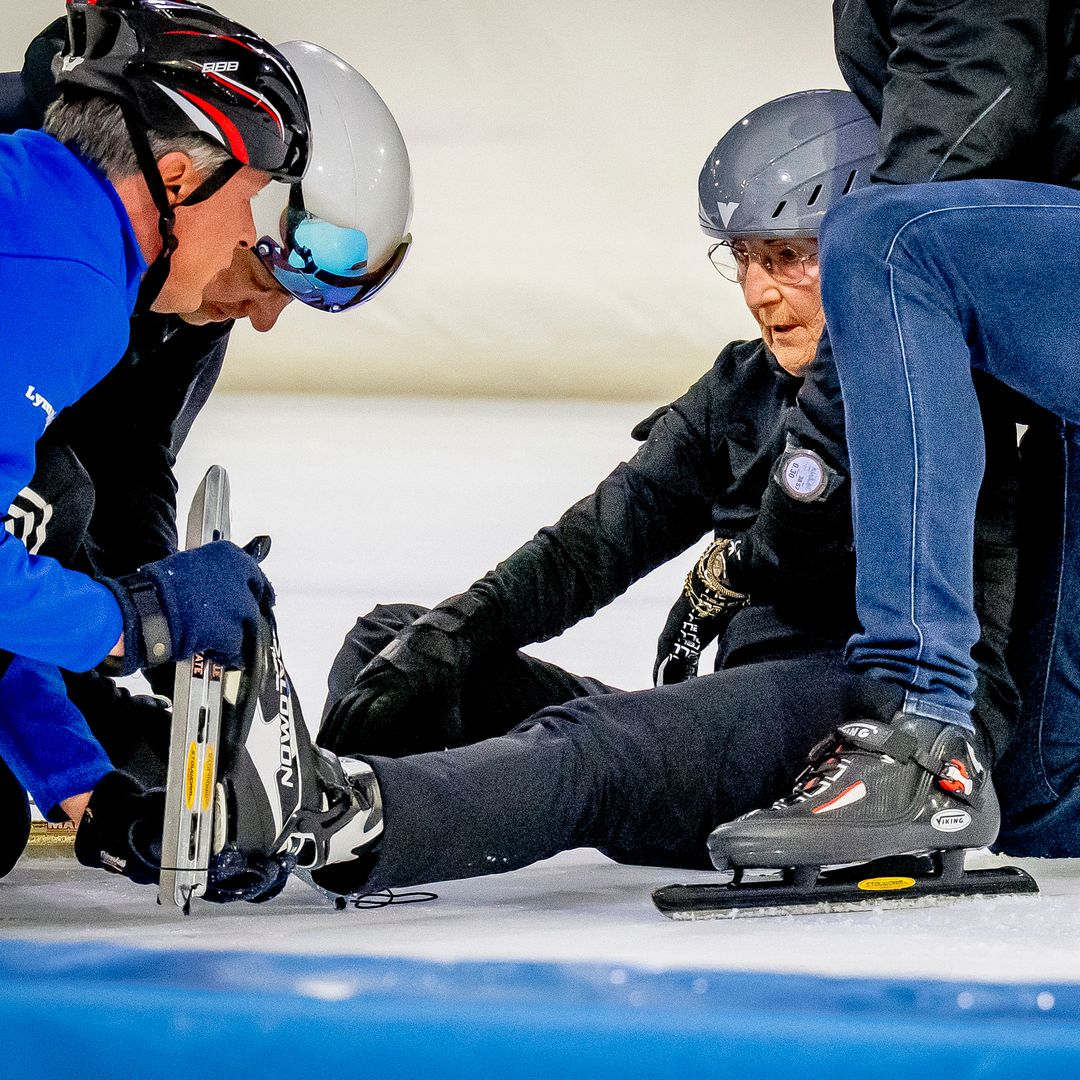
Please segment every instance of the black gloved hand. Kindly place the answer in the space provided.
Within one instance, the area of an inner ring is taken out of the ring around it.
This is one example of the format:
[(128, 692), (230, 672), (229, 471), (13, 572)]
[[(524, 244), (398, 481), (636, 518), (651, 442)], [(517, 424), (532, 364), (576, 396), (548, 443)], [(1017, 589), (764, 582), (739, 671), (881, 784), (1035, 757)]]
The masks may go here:
[(171, 709), (168, 702), (159, 697), (133, 693), (97, 671), (82, 673), (63, 673), (69, 698), (86, 720), (92, 733), (108, 755), (113, 767), (133, 777), (147, 788), (161, 787), (165, 784), (171, 729)]
[[(132, 777), (120, 772), (110, 772), (95, 787), (75, 837), (75, 854), (81, 864), (121, 874), (138, 884), (156, 884), (160, 879), (161, 847), (165, 808), (165, 788), (146, 789)], [(227, 850), (211, 859), (208, 885), (204, 897), (207, 901), (222, 903), (240, 900), (261, 903), (279, 894), (295, 866), (295, 858), (287, 855), (261, 856), (241, 856), (238, 852)]]
[(244, 641), (253, 640), (260, 617), (274, 602), (273, 589), (258, 564), (269, 550), (269, 538), (257, 537), (242, 549), (229, 541), (217, 541), (147, 564), (134, 574), (118, 579), (101, 579), (120, 603), (124, 622), (124, 657), (108, 659), (105, 666), (110, 673), (129, 674), (140, 668), (209, 652), (228, 666), (242, 666)]
[(653, 670), (653, 685), (658, 686), (682, 682), (697, 675), (700, 653), (709, 642), (701, 639), (702, 628), (693, 612), (693, 605), (685, 593), (681, 593), (670, 610), (663, 630), (657, 642), (657, 652)]
[(462, 682), (478, 648), (471, 621), (480, 609), (466, 593), (443, 603), (408, 626), (361, 671), (352, 687), (332, 708), (322, 723), (317, 742), (337, 754), (361, 753), (394, 756), (457, 745), (461, 737), (460, 701)]
[(109, 772), (95, 787), (75, 836), (74, 854), (82, 865), (101, 868), (126, 876), (138, 884), (152, 884), (160, 881), (161, 841), (165, 808), (165, 793), (163, 788), (147, 790), (133, 778), (122, 772)]
[(654, 685), (666, 685), (685, 681), (697, 675), (701, 651), (725, 631), (735, 613), (750, 601), (747, 595), (732, 588), (728, 579), (727, 561), (733, 550), (737, 550), (737, 542), (727, 539), (717, 539), (708, 546), (686, 578), (682, 592), (670, 611), (658, 642), (653, 672)]
[(211, 858), (208, 886), (201, 898), (214, 903), (226, 903), (240, 901), (263, 903), (277, 896), (285, 886), (296, 863), (295, 857), (283, 854), (271, 855), (251, 854), (245, 855), (235, 850), (228, 849)]

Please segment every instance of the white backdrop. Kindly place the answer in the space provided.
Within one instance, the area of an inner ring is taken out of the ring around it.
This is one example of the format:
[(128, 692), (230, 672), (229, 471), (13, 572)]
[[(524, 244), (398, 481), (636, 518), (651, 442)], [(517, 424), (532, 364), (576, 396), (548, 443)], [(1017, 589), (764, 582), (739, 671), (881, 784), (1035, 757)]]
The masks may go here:
[[(416, 195), (413, 250), (397, 279), (373, 303), (337, 318), (291, 307), (273, 334), (259, 337), (246, 326), (236, 334), (222, 385), (235, 388), (300, 391), (656, 399), (674, 396), (706, 368), (725, 341), (754, 331), (733, 287), (710, 268), (696, 220), (696, 178), (708, 151), (730, 124), (763, 100), (802, 88), (843, 85), (831, 53), (830, 0), (303, 0), (219, 0), (218, 7), (273, 40), (307, 37), (335, 50), (365, 74), (396, 114), (412, 155)], [(64, 9), (60, 0), (26, 0), (7, 5), (0, 63), (18, 68), (24, 43)]]

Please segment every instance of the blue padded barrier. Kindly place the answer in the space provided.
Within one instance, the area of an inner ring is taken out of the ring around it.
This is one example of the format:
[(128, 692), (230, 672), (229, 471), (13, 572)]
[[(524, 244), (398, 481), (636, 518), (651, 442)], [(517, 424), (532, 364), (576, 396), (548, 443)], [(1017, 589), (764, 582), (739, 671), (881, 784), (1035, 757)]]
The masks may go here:
[(1007, 985), (700, 971), (658, 972), (610, 965), (476, 962), (446, 964), (389, 958), (128, 949), (102, 944), (8, 942), (0, 942), (0, 1077), (4, 1080), (93, 1080), (100, 1077), (184, 1080), (389, 1080), (509, 1078), (662, 1078), (669, 1080), (792, 1078), (945, 1078), (956, 1080), (1080, 1075), (1080, 987), (1072, 985)]

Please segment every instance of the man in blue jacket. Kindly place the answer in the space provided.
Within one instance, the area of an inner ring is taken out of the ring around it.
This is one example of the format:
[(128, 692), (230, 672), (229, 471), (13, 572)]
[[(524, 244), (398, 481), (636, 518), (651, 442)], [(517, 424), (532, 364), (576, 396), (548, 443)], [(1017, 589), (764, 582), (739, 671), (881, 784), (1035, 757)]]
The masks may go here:
[[(0, 137), (0, 282), (7, 310), (0, 324), (0, 347), (7, 358), (0, 383), (5, 422), (0, 439), (0, 501), (7, 506), (33, 474), (35, 444), (58, 413), (84, 395), (119, 361), (128, 346), (129, 320), (137, 307), (162, 312), (195, 310), (210, 279), (231, 264), (235, 249), (256, 242), (249, 200), (272, 178), (293, 182), (303, 175), (308, 153), (308, 115), (302, 92), (288, 62), (263, 40), (204, 6), (144, 0), (71, 0), (68, 6), (68, 41), (54, 68), (63, 95), (46, 114), (44, 130)], [(59, 669), (82, 672), (101, 664), (120, 674), (206, 649), (238, 661), (245, 632), (272, 598), (268, 583), (251, 556), (227, 542), (164, 559), (122, 579), (93, 579), (29, 551), (4, 531), (0, 536), (0, 755), (42, 808), (103, 829), (127, 792), (94, 790), (112, 767), (67, 697)], [(85, 814), (92, 792), (101, 797), (97, 815)], [(58, 299), (70, 316), (59, 326), (55, 315)], [(231, 66), (228, 81), (218, 77), (222, 60)]]
[[(126, 357), (50, 426), (37, 445), (35, 476), (10, 507), (6, 527), (35, 554), (44, 554), (92, 576), (120, 577), (177, 551), (175, 459), (219, 375), (234, 319), (248, 318), (255, 330), (268, 331), (292, 298), (323, 312), (342, 312), (368, 301), (395, 275), (408, 245), (412, 198), (408, 152), (390, 110), (364, 78), (332, 53), (308, 42), (293, 41), (279, 46), (300, 81), (312, 115), (312, 157), (302, 195), (307, 213), (323, 222), (336, 255), (344, 240), (366, 248), (368, 259), (347, 278), (280, 272), (261, 249), (275, 236), (289, 250), (278, 226), (292, 186), (270, 183), (253, 205), (260, 246), (237, 246), (230, 266), (211, 281), (197, 310), (174, 315), (140, 310), (134, 315)], [(69, 696), (114, 766), (153, 786), (158, 784), (167, 753), (169, 712), (164, 699), (131, 693), (102, 672), (63, 673)], [(59, 95), (51, 67), (66, 38), (66, 20), (60, 19), (30, 43), (22, 72), (0, 73), (0, 131), (41, 127), (46, 109)], [(11, 825), (0, 840), (0, 875), (9, 871), (23, 850), (29, 830), (29, 811), (23, 786), (0, 761), (0, 813)], [(157, 694), (172, 697), (173, 667), (164, 663), (146, 671)]]

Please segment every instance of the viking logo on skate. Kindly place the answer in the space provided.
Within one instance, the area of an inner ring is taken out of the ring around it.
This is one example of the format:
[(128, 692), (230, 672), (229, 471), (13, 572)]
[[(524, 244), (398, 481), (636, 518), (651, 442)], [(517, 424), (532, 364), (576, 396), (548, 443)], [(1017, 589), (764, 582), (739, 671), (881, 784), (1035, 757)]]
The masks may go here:
[(860, 723), (848, 723), (839, 728), (840, 732), (854, 738), (871, 738), (879, 733), (879, 729), (873, 725)]
[(831, 799), (813, 809), (812, 813), (819, 814), (839, 809), (859, 801), (866, 797), (867, 791), (864, 781), (859, 780), (849, 786)]
[(972, 817), (966, 810), (942, 810), (934, 814), (930, 823), (933, 829), (943, 832), (955, 832), (965, 830), (971, 823)]
[(942, 778), (938, 779), (940, 786), (947, 791), (969, 797), (973, 791), (974, 785), (963, 762), (957, 759), (953, 759), (944, 766)]

